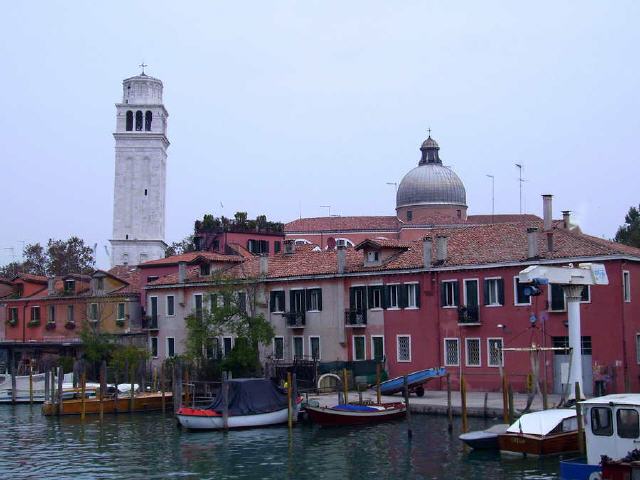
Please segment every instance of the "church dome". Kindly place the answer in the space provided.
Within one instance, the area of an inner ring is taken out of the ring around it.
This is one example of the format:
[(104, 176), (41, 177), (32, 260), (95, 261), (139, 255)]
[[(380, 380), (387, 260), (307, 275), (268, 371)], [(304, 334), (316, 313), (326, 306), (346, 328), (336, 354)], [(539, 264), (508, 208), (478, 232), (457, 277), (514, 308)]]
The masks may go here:
[(459, 177), (449, 167), (443, 166), (438, 154), (439, 148), (438, 143), (429, 136), (423, 143), (421, 147), (422, 157), (418, 166), (407, 173), (402, 180), (398, 188), (396, 200), (396, 208), (411, 206), (430, 205), (436, 206), (447, 205), (466, 207), (466, 192), (463, 184)]

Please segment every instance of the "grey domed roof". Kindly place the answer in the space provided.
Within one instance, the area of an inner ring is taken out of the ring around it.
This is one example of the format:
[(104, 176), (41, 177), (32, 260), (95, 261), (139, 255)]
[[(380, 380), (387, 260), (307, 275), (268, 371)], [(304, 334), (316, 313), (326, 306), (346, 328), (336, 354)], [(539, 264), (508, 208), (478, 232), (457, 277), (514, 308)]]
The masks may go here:
[(406, 174), (399, 186), (396, 199), (396, 208), (413, 205), (449, 205), (466, 206), (466, 192), (462, 181), (450, 168), (443, 166), (438, 154), (439, 146), (430, 136), (421, 146), (422, 156), (418, 166)]

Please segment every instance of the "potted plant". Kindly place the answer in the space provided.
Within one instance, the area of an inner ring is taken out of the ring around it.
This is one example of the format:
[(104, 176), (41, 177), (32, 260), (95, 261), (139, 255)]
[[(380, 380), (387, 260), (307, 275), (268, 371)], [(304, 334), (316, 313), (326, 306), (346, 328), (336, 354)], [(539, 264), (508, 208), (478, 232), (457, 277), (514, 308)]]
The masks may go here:
[(8, 326), (15, 327), (17, 324), (17, 319), (11, 319), (11, 318), (7, 320), (6, 323)]
[(54, 322), (47, 322), (46, 325), (46, 329), (49, 330), (54, 330), (56, 327), (56, 323)]
[(125, 319), (121, 318), (122, 319), (116, 319), (116, 321), (115, 322), (118, 327), (124, 327), (125, 325)]
[(30, 327), (35, 327), (39, 326), (41, 322), (40, 321), (39, 319), (31, 319), (28, 323), (27, 325)]
[(65, 324), (65, 328), (70, 330), (75, 329), (75, 321), (67, 321)]

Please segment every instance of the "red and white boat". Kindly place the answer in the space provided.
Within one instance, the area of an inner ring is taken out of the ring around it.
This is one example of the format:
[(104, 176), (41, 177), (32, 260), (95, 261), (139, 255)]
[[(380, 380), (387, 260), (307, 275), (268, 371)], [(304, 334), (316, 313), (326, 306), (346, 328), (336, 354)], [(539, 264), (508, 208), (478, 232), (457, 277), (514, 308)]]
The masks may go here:
[[(228, 414), (226, 427), (230, 429), (261, 427), (286, 423), (288, 419), (288, 400), (286, 391), (274, 384), (270, 379), (237, 379), (226, 381), (229, 387), (228, 394)], [(225, 428), (224, 415), (224, 397), (220, 395), (209, 407), (202, 409), (183, 407), (177, 411), (177, 418), (181, 426), (188, 429), (201, 430), (216, 430)], [(301, 398), (297, 398), (294, 403), (292, 415), (294, 421), (297, 419)]]
[(342, 404), (331, 407), (322, 407), (306, 406), (305, 410), (311, 420), (315, 423), (325, 426), (356, 425), (362, 425), (404, 418), (406, 414), (406, 405), (400, 401), (396, 403), (386, 403), (366, 405), (346, 404)]

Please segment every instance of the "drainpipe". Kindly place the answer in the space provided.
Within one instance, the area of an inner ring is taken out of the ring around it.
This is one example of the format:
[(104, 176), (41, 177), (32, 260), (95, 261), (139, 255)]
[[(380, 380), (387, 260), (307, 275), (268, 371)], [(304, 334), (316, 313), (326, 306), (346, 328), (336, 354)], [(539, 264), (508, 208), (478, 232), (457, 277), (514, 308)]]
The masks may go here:
[[(620, 297), (622, 325), (621, 324), (622, 333), (623, 367), (623, 377), (625, 393), (630, 391), (630, 385), (628, 371), (627, 346), (626, 342), (625, 313), (624, 290), (624, 284), (622, 284), (620, 290)], [(622, 261), (621, 264), (620, 274), (619, 278), (622, 278), (622, 274), (626, 261)]]

